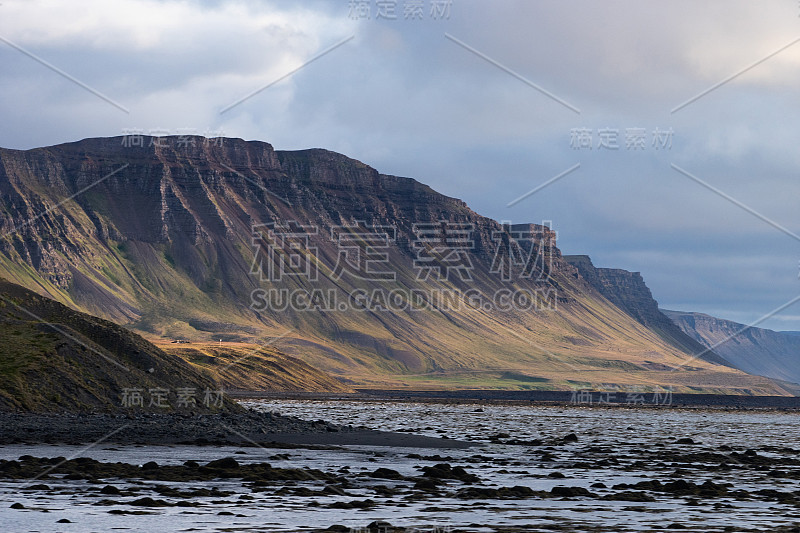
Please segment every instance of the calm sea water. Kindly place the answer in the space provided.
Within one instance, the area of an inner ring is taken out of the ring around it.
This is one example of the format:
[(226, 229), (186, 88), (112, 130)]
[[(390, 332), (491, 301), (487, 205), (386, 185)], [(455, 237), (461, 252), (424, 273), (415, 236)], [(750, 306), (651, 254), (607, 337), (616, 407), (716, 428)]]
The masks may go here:
[[(529, 531), (552, 531), (557, 524), (567, 531), (586, 531), (599, 526), (604, 531), (663, 531), (667, 524), (679, 523), (694, 531), (722, 531), (731, 524), (752, 531), (769, 531), (780, 525), (800, 524), (799, 507), (756, 499), (741, 501), (723, 497), (697, 502), (658, 493), (656, 502), (603, 501), (590, 498), (502, 500), (463, 500), (447, 497), (417, 500), (402, 497), (409, 484), (363, 476), (379, 467), (391, 468), (407, 476), (420, 475), (419, 467), (444, 462), (462, 466), (480, 477), (479, 487), (528, 486), (535, 490), (549, 490), (555, 486), (585, 487), (603, 496), (607, 491), (589, 487), (598, 481), (608, 486), (654, 479), (665, 481), (680, 467), (684, 479), (697, 483), (710, 480), (753, 492), (767, 488), (800, 494), (799, 480), (773, 477), (753, 467), (714, 472), (659, 460), (666, 454), (707, 451), (756, 449), (761, 456), (792, 456), (792, 451), (763, 451), (763, 447), (800, 447), (800, 414), (561, 407), (533, 407), (488, 405), (329, 401), (248, 401), (248, 407), (311, 419), (474, 441), (476, 446), (465, 450), (348, 446), (333, 450), (282, 450), (253, 448), (170, 446), (117, 446), (106, 444), (93, 447), (37, 445), (0, 447), (0, 459), (16, 459), (21, 455), (78, 457), (135, 463), (179, 464), (189, 459), (203, 462), (231, 455), (241, 462), (268, 462), (278, 467), (317, 468), (353, 479), (347, 495), (290, 496), (251, 491), (238, 480), (191, 483), (144, 482), (140, 480), (103, 480), (120, 488), (137, 487), (137, 497), (116, 497), (117, 505), (98, 506), (97, 486), (81, 480), (46, 479), (52, 491), (19, 490), (25, 482), (0, 481), (0, 530), (12, 532), (55, 531), (216, 531), (300, 531), (342, 524), (357, 530), (375, 519), (423, 531), (457, 529), (490, 532), (502, 526), (517, 526)], [(125, 502), (144, 496), (166, 499), (149, 489), (158, 484), (184, 488), (215, 487), (235, 493), (227, 497), (196, 498), (200, 507), (135, 508)], [(493, 445), (489, 438), (501, 432), (521, 440), (540, 439), (547, 441), (575, 432), (579, 441), (551, 447), (545, 459), (542, 446)], [(372, 498), (377, 506), (367, 510), (328, 508), (332, 502)], [(378, 485), (403, 487), (400, 495), (380, 497), (373, 488)], [(588, 467), (574, 463), (597, 460), (612, 456), (615, 464)], [(323, 482), (300, 482), (292, 487), (323, 488)], [(410, 458), (409, 454), (446, 456), (442, 460)], [(690, 437), (699, 445), (679, 445), (676, 439)], [(135, 515), (108, 514), (114, 510), (147, 512)], [(14, 501), (25, 505), (25, 509), (9, 509)], [(465, 485), (452, 481), (452, 492)], [(73, 523), (56, 523), (64, 517)]]

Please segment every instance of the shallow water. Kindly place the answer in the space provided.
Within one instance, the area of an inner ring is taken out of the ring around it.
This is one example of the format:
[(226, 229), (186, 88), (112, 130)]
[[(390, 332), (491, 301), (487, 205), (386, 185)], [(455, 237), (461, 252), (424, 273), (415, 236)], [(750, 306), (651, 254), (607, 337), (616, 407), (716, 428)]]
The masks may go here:
[[(325, 450), (174, 446), (117, 446), (104, 444), (88, 449), (76, 446), (0, 446), (0, 459), (15, 459), (22, 455), (80, 457), (135, 463), (179, 464), (191, 459), (201, 463), (231, 455), (241, 462), (268, 462), (276, 467), (311, 468), (337, 473), (353, 480), (345, 495), (286, 496), (252, 491), (239, 480), (181, 483), (105, 479), (100, 486), (83, 480), (41, 479), (54, 491), (21, 490), (31, 482), (0, 480), (0, 523), (3, 531), (302, 531), (342, 524), (356, 530), (375, 520), (385, 520), (396, 526), (433, 530), (495, 531), (512, 525), (528, 531), (591, 531), (664, 531), (666, 526), (677, 522), (694, 531), (723, 531), (726, 526), (737, 526), (742, 531), (773, 531), (777, 526), (800, 525), (800, 506), (753, 497), (746, 500), (723, 497), (697, 499), (652, 492), (656, 502), (605, 501), (593, 498), (497, 500), (464, 500), (446, 496), (466, 486), (458, 480), (448, 481), (444, 497), (413, 499), (408, 482), (364, 477), (378, 467), (394, 469), (406, 476), (419, 476), (421, 467), (443, 462), (459, 465), (480, 478), (479, 487), (527, 486), (535, 490), (549, 490), (556, 486), (584, 487), (601, 496), (617, 491), (589, 487), (596, 482), (611, 485), (657, 479), (667, 482), (678, 467), (687, 481), (726, 483), (751, 492), (767, 488), (798, 494), (800, 481), (790, 478), (800, 467), (792, 464), (778, 467), (790, 476), (775, 478), (767, 470), (734, 464), (730, 470), (708, 470), (699, 463), (682, 463), (675, 454), (707, 452), (730, 454), (719, 446), (730, 446), (732, 451), (757, 450), (759, 456), (785, 459), (789, 462), (800, 458), (794, 450), (784, 449), (800, 442), (800, 415), (781, 413), (691, 411), (667, 409), (607, 409), (575, 407), (527, 407), (512, 405), (441, 404), (333, 401), (248, 401), (248, 407), (311, 419), (474, 441), (477, 446), (467, 449), (425, 449), (349, 446)], [(198, 507), (138, 508), (126, 502), (143, 496), (162, 497), (149, 488), (158, 485), (231, 490), (231, 496), (193, 498), (203, 504)], [(94, 505), (105, 497), (96, 490), (105, 484), (138, 489), (137, 496), (111, 496), (115, 505)], [(334, 502), (373, 499), (377, 505), (366, 510), (327, 508)], [(501, 431), (514, 439), (546, 441), (543, 446), (498, 444), (490, 439)], [(323, 489), (323, 481), (289, 482), (291, 488)], [(399, 493), (381, 497), (374, 486), (399, 487)], [(108, 514), (113, 510), (146, 512), (151, 514), (127, 515)], [(699, 445), (678, 445), (677, 438), (690, 437)], [(560, 438), (574, 432), (579, 441), (562, 443)], [(612, 458), (612, 463), (598, 468), (597, 460)], [(26, 509), (8, 509), (14, 501), (23, 504)], [(443, 458), (409, 458), (409, 453)], [(64, 517), (74, 523), (55, 523)], [(574, 465), (588, 460), (592, 465)]]

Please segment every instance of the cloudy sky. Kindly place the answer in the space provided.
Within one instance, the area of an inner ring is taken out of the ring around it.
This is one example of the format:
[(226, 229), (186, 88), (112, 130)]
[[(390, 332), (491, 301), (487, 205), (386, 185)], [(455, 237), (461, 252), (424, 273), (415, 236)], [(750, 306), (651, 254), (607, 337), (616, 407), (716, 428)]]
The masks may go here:
[[(22, 149), (137, 130), (154, 134), (209, 134), (268, 141), (278, 149), (327, 148), (366, 162), (384, 173), (413, 177), (448, 195), (460, 198), (481, 214), (513, 223), (551, 221), (564, 254), (590, 254), (596, 265), (640, 271), (662, 307), (705, 312), (747, 324), (800, 296), (800, 40), (800, 6), (796, 0), (639, 1), (520, 0), (268, 1), (1, 0), (0, 13), (0, 146)], [(800, 330), (799, 302), (763, 321), (765, 328)]]

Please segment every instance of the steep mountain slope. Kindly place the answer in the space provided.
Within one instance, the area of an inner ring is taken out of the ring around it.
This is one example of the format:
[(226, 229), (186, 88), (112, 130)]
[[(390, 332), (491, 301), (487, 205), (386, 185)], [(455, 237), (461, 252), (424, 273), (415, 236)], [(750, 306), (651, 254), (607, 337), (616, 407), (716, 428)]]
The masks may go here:
[[(0, 279), (0, 409), (51, 411), (117, 410), (123, 408), (124, 395), (138, 389), (143, 401), (142, 405), (129, 404), (131, 409), (155, 410), (172, 409), (203, 411), (237, 408), (225, 398), (214, 396), (214, 401), (203, 402), (205, 390), (216, 391), (220, 388), (209, 376), (177, 357), (169, 356), (139, 336), (113, 323), (74, 310), (12, 283)], [(151, 406), (149, 393), (155, 389), (163, 389), (166, 395)], [(194, 402), (189, 401), (190, 391), (183, 393), (188, 401), (179, 403), (176, 397), (181, 389), (194, 389)]]
[(688, 335), (707, 347), (711, 347), (736, 367), (750, 373), (796, 383), (800, 383), (800, 336), (754, 327), (749, 328), (745, 325), (699, 313), (684, 312), (664, 310), (665, 314)]
[(676, 391), (786, 394), (776, 383), (709, 361), (695, 359), (606, 299), (561, 257), (552, 230), (535, 224), (504, 226), (471, 211), (462, 201), (439, 194), (412, 179), (383, 175), (362, 163), (322, 149), (280, 153), (264, 142), (190, 137), (94, 139), (28, 151), (0, 150), (0, 275), (73, 306), (128, 325), (154, 340), (181, 337), (197, 342), (267, 343), (352, 386), (563, 388), (610, 386), (639, 387), (673, 386)]
[(704, 360), (726, 365), (731, 364), (693, 337), (686, 333), (658, 308), (658, 302), (654, 299), (650, 290), (646, 285), (640, 273), (617, 269), (595, 267), (589, 257), (585, 255), (564, 256), (567, 262), (577, 268), (582, 277), (612, 303), (629, 314), (640, 323), (657, 333), (663, 340), (683, 351), (695, 355)]

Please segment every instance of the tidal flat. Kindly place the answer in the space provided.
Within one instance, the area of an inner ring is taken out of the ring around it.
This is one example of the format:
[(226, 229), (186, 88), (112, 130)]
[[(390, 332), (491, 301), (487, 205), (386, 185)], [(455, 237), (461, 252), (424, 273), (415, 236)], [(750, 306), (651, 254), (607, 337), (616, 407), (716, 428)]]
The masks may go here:
[(800, 531), (800, 417), (793, 412), (655, 408), (603, 408), (579, 406), (538, 406), (459, 403), (270, 399), (242, 403), (253, 410), (331, 422), (356, 433), (370, 429), (438, 439), (341, 444), (305, 442), (293, 443), (209, 442), (204, 445), (170, 443), (158, 444), (116, 443), (113, 436), (96, 444), (6, 443), (0, 446), (0, 520), (4, 531), (271, 531), (408, 532), (627, 531)]

